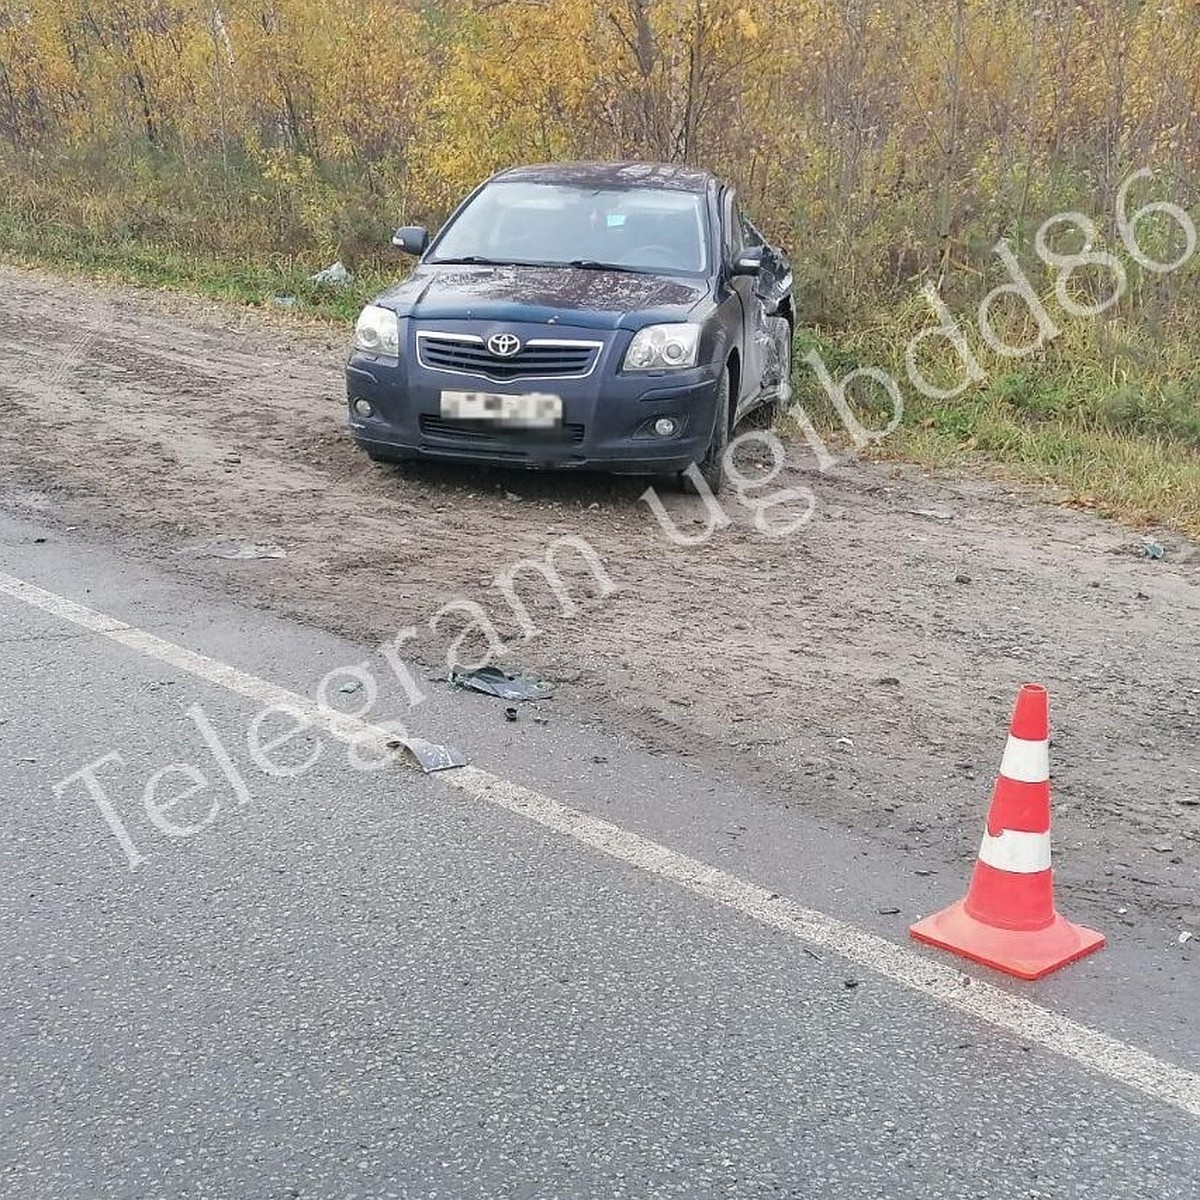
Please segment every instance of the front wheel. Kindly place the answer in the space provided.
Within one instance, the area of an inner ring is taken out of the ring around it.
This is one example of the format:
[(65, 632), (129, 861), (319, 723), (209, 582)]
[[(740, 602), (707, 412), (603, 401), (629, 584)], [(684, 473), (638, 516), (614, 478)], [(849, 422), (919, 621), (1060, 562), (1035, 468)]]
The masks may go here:
[(683, 491), (692, 494), (702, 494), (696, 478), (697, 472), (714, 496), (721, 491), (725, 482), (725, 457), (729, 442), (730, 426), (730, 396), (731, 384), (729, 371), (727, 366), (722, 373), (717, 389), (716, 408), (712, 437), (703, 459), (678, 477)]

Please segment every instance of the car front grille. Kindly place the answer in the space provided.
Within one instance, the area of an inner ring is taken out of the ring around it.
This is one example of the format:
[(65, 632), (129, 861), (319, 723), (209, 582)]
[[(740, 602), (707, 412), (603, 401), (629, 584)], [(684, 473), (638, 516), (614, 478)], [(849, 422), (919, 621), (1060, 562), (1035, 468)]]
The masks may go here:
[(445, 418), (431, 414), (422, 414), (419, 419), (420, 432), (424, 435), (439, 438), (469, 441), (477, 445), (514, 445), (579, 444), (584, 440), (585, 428), (582, 424), (568, 424), (550, 427), (497, 426), (493, 423)]
[(527, 378), (584, 377), (594, 369), (601, 347), (601, 343), (550, 339), (531, 339), (512, 357), (504, 358), (491, 354), (481, 337), (462, 334), (417, 333), (418, 359), (428, 369), (480, 376), (499, 381)]

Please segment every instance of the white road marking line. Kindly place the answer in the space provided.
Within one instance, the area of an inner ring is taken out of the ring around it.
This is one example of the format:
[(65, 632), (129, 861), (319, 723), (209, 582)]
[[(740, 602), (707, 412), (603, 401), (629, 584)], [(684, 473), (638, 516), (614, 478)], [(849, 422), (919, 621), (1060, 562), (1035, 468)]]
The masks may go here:
[[(475, 800), (526, 818), (604, 854), (815, 947), (822, 948), (932, 1000), (991, 1025), (1027, 1043), (1036, 1044), (1112, 1080), (1200, 1118), (1200, 1075), (987, 983), (974, 980), (966, 987), (961, 971), (816, 910), (812, 910), (624, 828), (569, 807), (549, 797), (477, 768), (466, 767), (434, 777), (439, 782)], [(343, 739), (387, 741), (395, 735), (371, 723), (331, 712), (306, 697), (165, 640), (0, 571), (0, 593), (82, 627), (212, 684), (267, 706), (281, 704), (307, 716), (315, 726)]]

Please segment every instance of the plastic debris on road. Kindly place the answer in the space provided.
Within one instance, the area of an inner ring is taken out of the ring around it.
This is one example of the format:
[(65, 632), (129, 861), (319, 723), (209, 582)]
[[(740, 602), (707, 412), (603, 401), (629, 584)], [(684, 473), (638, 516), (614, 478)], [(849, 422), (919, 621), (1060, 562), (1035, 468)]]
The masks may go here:
[(553, 692), (551, 685), (510, 674), (496, 667), (489, 666), (470, 670), (451, 670), (448, 680), (453, 686), (477, 691), (511, 701), (533, 701), (545, 699)]
[(468, 766), (468, 759), (464, 752), (454, 747), (432, 743), (423, 739), (410, 737), (405, 739), (394, 739), (386, 743), (390, 749), (405, 749), (411, 754), (423, 771), (427, 773)]
[(1159, 560), (1163, 559), (1166, 553), (1166, 548), (1156, 539), (1151, 537), (1147, 537), (1142, 540), (1141, 552), (1144, 556), (1153, 560)]

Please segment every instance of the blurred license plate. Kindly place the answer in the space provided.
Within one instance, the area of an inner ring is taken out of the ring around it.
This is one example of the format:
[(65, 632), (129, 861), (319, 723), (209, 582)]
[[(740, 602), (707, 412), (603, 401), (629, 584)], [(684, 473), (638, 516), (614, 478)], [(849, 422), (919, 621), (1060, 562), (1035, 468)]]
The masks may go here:
[(478, 392), (442, 391), (440, 401), (441, 415), (445, 417), (531, 427), (554, 427), (562, 422), (562, 399), (557, 395), (546, 393), (506, 394)]

